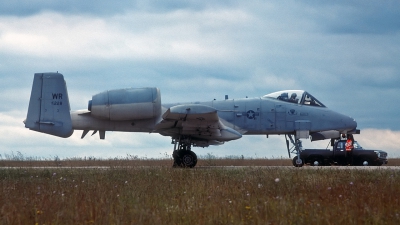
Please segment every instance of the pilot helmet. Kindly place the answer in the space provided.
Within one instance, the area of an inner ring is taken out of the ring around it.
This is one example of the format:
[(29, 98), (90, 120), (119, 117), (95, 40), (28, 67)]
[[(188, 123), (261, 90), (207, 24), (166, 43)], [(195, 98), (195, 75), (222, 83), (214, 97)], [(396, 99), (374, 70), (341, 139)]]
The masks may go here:
[(284, 92), (286, 93), (282, 93), (279, 97), (284, 98), (288, 98), (288, 93)]

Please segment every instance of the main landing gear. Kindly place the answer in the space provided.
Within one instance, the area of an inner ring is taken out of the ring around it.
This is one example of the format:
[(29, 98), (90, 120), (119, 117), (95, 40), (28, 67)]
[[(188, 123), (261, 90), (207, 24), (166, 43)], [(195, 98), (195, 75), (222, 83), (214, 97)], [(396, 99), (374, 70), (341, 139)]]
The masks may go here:
[(173, 168), (174, 167), (180, 167), (184, 168), (186, 167), (193, 168), (197, 163), (197, 155), (192, 151), (191, 150), (191, 144), (190, 139), (182, 139), (180, 138), (179, 140), (173, 139), (174, 146), (174, 150), (172, 155), (174, 160)]
[[(289, 157), (290, 158), (291, 158), (290, 153), (296, 153), (296, 156), (294, 157), (292, 162), (295, 167), (301, 167), (304, 165), (304, 161), (300, 158), (300, 154), (302, 150), (302, 144), (301, 140), (296, 138), (294, 141), (292, 133), (287, 135), (285, 135), (286, 143), (288, 151)], [(289, 147), (289, 140), (286, 138), (289, 137), (290, 141), (293, 145), (290, 149)]]

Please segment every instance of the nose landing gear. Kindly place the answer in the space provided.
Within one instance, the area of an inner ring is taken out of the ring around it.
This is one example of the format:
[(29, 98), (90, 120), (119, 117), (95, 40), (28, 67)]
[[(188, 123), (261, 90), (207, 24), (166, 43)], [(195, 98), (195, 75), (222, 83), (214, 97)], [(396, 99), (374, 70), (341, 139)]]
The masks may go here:
[[(304, 161), (300, 158), (300, 154), (302, 150), (302, 144), (301, 140), (296, 138), (295, 141), (290, 133), (289, 135), (285, 135), (286, 142), (289, 156), (290, 159), (290, 153), (295, 153), (296, 155), (293, 159), (293, 161), (292, 162), (295, 167), (301, 167), (304, 165)], [(290, 141), (293, 145), (290, 149), (289, 147), (289, 140), (287, 140), (287, 137), (289, 137)]]

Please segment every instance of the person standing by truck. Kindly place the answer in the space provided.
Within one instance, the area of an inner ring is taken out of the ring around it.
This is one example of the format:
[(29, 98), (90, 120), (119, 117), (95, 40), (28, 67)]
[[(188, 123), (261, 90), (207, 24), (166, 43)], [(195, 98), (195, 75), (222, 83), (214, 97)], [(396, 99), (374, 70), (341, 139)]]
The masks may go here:
[(345, 145), (346, 155), (347, 164), (350, 165), (348, 164), (352, 165), (353, 163), (353, 155), (354, 143), (354, 139), (352, 134), (348, 134), (347, 136), (347, 140)]

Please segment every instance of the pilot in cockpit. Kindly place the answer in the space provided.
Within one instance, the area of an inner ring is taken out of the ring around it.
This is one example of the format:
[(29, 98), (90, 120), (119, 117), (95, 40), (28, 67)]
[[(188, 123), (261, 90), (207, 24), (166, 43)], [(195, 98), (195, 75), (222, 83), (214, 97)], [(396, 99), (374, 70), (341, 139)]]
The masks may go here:
[(298, 99), (297, 98), (296, 99), (297, 95), (296, 93), (292, 93), (290, 98), (289, 101), (289, 102), (298, 103)]
[(282, 93), (277, 99), (285, 101), (288, 101), (288, 93)]

